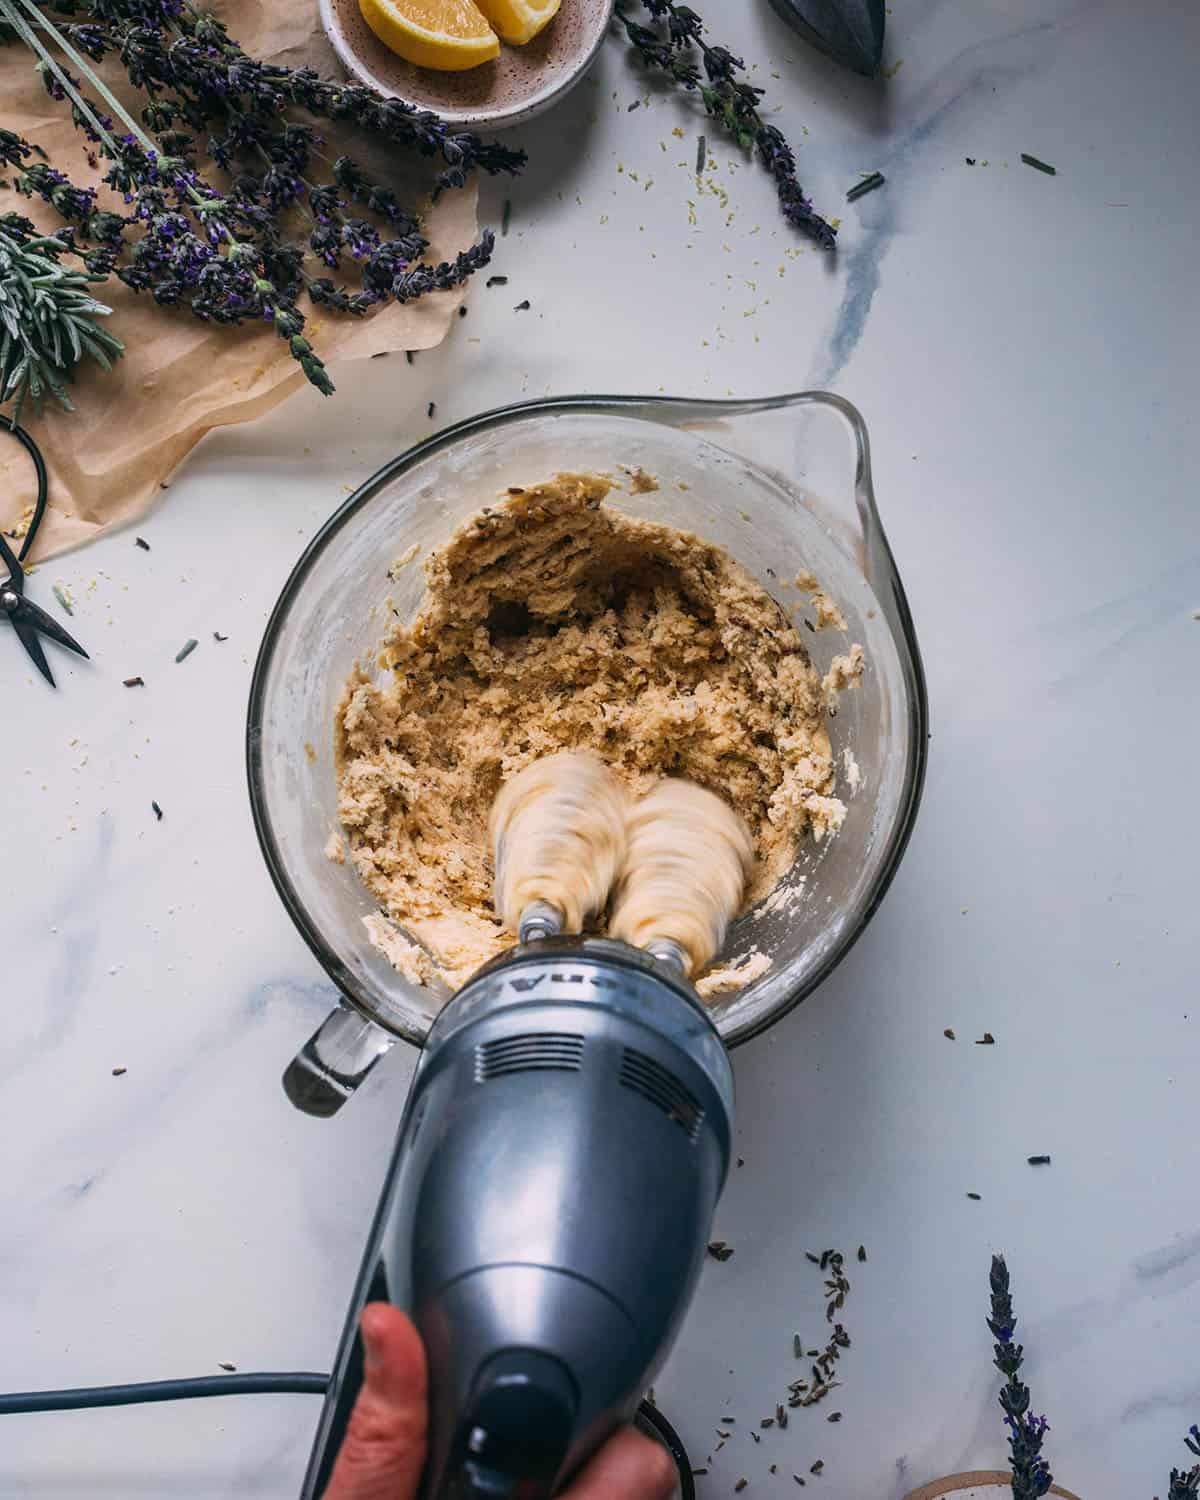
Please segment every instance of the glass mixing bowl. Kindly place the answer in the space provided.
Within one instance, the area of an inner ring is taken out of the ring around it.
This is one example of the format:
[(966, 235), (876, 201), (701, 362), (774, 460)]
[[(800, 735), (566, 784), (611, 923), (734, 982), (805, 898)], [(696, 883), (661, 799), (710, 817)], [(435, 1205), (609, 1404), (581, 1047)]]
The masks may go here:
[(801, 392), (758, 400), (714, 402), (666, 398), (574, 397), (515, 405), (456, 425), (391, 461), (346, 501), (320, 530), (292, 571), (268, 623), (253, 677), (247, 731), (249, 790), (256, 828), (270, 873), (291, 917), (344, 998), (284, 1076), (290, 1097), (309, 1112), (331, 1114), (397, 1037), (420, 1045), (447, 993), (409, 983), (371, 943), (362, 919), (379, 908), (349, 862), (339, 865), (326, 856), (327, 841), (338, 826), (333, 741), (334, 714), (348, 676), (359, 663), (375, 673), (374, 651), (387, 623), (385, 599), (407, 621), (418, 610), (425, 587), (416, 564), (387, 576), (393, 562), (415, 545), (421, 557), (446, 540), (458, 523), (512, 485), (528, 485), (564, 471), (644, 470), (658, 481), (657, 490), (609, 495), (617, 509), (698, 533), (728, 550), (787, 608), (804, 600), (793, 584), (800, 571), (812, 573), (841, 609), (847, 629), (825, 627), (805, 638), (818, 671), (856, 641), (864, 647), (866, 670), (828, 723), (848, 812), (839, 834), (819, 845), (808, 839), (784, 882), (790, 898), (761, 903), (735, 921), (724, 952), (733, 958), (754, 950), (770, 956), (770, 968), (745, 988), (714, 997), (709, 1009), (726, 1044), (742, 1042), (782, 1017), (827, 975), (860, 934), (891, 880), (913, 825), (923, 779), (927, 734), (924, 680), (911, 618), (873, 497), (867, 431), (855, 407), (828, 392)]

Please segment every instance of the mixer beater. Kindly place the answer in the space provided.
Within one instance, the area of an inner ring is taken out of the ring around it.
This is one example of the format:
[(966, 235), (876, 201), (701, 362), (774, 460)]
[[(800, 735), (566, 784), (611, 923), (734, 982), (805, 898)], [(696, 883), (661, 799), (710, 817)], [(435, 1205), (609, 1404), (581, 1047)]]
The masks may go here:
[(498, 916), (523, 942), (564, 932), (581, 933), (586, 920), (604, 908), (611, 887), (625, 861), (628, 796), (614, 775), (597, 757), (587, 752), (565, 752), (533, 761), (504, 784), (493, 806), (490, 823), (495, 865), (494, 900)]
[(706, 966), (723, 945), (728, 926), (741, 903), (754, 858), (751, 837), (743, 819), (716, 794), (684, 780), (670, 779), (659, 782), (634, 806), (626, 823), (626, 856), (615, 895), (609, 934), (645, 951), (662, 962), (672, 963), (689, 978)]

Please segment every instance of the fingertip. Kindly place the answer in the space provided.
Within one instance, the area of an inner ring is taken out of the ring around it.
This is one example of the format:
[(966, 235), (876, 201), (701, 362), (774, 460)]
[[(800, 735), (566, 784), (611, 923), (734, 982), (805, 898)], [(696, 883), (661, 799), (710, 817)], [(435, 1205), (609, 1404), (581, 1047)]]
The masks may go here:
[(649, 1494), (653, 1500), (667, 1500), (676, 1490), (678, 1483), (678, 1472), (676, 1462), (670, 1452), (658, 1442), (646, 1439), (650, 1452), (646, 1454), (644, 1460), (649, 1488)]
[(388, 1383), (403, 1388), (410, 1397), (424, 1398), (426, 1382), (426, 1363), (423, 1345), (415, 1326), (402, 1310), (386, 1302), (375, 1302), (366, 1305), (360, 1317), (360, 1328), (364, 1349), (364, 1359), (368, 1374), (374, 1377), (386, 1372)]
[(630, 1500), (668, 1500), (677, 1490), (678, 1476), (674, 1460), (662, 1444), (630, 1428), (624, 1428), (607, 1441), (565, 1493), (563, 1500), (612, 1500), (613, 1495), (625, 1495)]
[(366, 1357), (368, 1363), (376, 1362), (382, 1353), (388, 1335), (394, 1324), (393, 1314), (399, 1311), (386, 1303), (372, 1303), (365, 1306), (360, 1317), (360, 1326)]

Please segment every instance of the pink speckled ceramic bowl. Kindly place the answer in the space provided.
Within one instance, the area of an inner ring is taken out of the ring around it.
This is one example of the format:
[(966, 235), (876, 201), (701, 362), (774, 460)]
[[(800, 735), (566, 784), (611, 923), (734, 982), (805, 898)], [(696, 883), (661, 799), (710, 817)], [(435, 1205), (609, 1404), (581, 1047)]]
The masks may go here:
[(532, 42), (518, 48), (502, 44), (498, 59), (461, 72), (440, 72), (411, 65), (385, 47), (362, 18), (357, 0), (319, 0), (320, 17), (336, 54), (350, 73), (382, 93), (434, 111), (447, 121), (466, 127), (504, 128), (526, 122), (561, 98), (584, 74), (604, 38), (613, 9), (613, 0), (562, 0), (560, 12)]

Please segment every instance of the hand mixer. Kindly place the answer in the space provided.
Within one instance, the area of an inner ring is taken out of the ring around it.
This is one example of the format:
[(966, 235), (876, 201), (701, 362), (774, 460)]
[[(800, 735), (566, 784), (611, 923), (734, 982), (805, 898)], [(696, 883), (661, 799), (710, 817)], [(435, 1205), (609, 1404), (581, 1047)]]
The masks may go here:
[[(303, 1489), (304, 1500), (317, 1500), (325, 1487), (363, 1376), (358, 1317), (366, 1301), (387, 1300), (408, 1309), (423, 1336), (429, 1363), (430, 1421), (423, 1494), (427, 1500), (538, 1500), (552, 1496), (617, 1426), (630, 1418), (673, 1343), (695, 1286), (730, 1157), (733, 1093), (728, 1056), (687, 977), (716, 953), (744, 890), (751, 845), (739, 818), (712, 794), (676, 781), (661, 783), (635, 806), (596, 758), (569, 753), (532, 764), (504, 786), (493, 813), (497, 911), (519, 942), (473, 977), (441, 1011), (420, 1057), (346, 1320)], [(611, 930), (628, 941), (569, 936), (605, 906), (615, 881)]]

